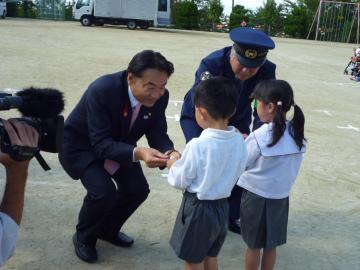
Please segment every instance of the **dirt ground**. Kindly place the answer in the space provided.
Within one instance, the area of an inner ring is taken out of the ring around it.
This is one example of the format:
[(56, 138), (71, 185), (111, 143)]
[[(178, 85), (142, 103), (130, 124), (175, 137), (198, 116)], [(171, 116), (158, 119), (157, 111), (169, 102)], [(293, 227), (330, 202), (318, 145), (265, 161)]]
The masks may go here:
[[(289, 81), (294, 88), (296, 103), (303, 108), (306, 118), (306, 136), (308, 140), (308, 150), (299, 176), (290, 196), (290, 212), (288, 230), (288, 243), (278, 249), (277, 269), (303, 270), (308, 269), (341, 269), (345, 270), (360, 269), (360, 166), (359, 162), (360, 140), (360, 84), (349, 80), (342, 72), (352, 53), (353, 45), (286, 39), (275, 39), (276, 49), (269, 54), (269, 59), (277, 63), (277, 77)], [(144, 49), (153, 49), (161, 52), (175, 64), (175, 72), (168, 84), (172, 101), (180, 101), (193, 82), (195, 71), (201, 58), (214, 50), (231, 44), (227, 34), (152, 29), (131, 31), (121, 27), (83, 27), (77, 22), (58, 22), (7, 18), (0, 21), (0, 89), (11, 88), (19, 89), (29, 86), (58, 88), (65, 93), (66, 102), (65, 117), (71, 111), (90, 82), (102, 74), (111, 73), (125, 68), (134, 54)], [(44, 154), (52, 170), (45, 173), (35, 160), (31, 164), (27, 188), (26, 203), (18, 244), (14, 255), (3, 269), (134, 269), (138, 270), (151, 269), (182, 269), (182, 262), (175, 256), (168, 243), (169, 238), (181, 198), (181, 193), (169, 186), (159, 170), (145, 170), (152, 191), (148, 199), (126, 224), (124, 231), (135, 238), (135, 245), (129, 249), (117, 248), (101, 241), (97, 245), (99, 256), (98, 264), (90, 265), (79, 260), (74, 254), (71, 238), (85, 191), (80, 182), (71, 180), (64, 172), (58, 162), (56, 154)], [(245, 244), (237, 234), (229, 233), (219, 258), (221, 269), (242, 269)], [(184, 149), (184, 140), (177, 117), (180, 112), (181, 103), (171, 102), (167, 110), (169, 133), (178, 149)], [(1, 118), (17, 115), (16, 110), (9, 112), (1, 112)], [(4, 179), (5, 173), (1, 168), (1, 178)]]

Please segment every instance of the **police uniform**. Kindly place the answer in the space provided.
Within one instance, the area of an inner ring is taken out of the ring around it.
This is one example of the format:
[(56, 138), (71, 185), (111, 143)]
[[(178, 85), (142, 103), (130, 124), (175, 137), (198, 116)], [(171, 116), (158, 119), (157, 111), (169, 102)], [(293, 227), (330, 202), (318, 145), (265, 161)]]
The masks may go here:
[[(202, 128), (196, 123), (195, 116), (195, 108), (192, 101), (195, 89), (199, 82), (213, 76), (222, 76), (231, 80), (235, 85), (239, 92), (239, 98), (236, 112), (229, 122), (229, 124), (238, 128), (240, 132), (250, 134), (251, 116), (252, 110), (250, 96), (259, 81), (269, 79), (275, 79), (275, 73), (276, 65), (266, 59), (267, 51), (275, 47), (274, 42), (264, 32), (250, 28), (241, 27), (231, 30), (230, 37), (234, 43), (233, 45), (213, 52), (202, 60), (195, 74), (195, 81), (192, 87), (185, 95), (181, 113), (180, 124), (187, 142), (201, 134)], [(229, 227), (232, 231), (240, 233), (238, 225), (239, 213), (242, 189), (237, 186), (235, 186), (229, 200), (230, 206), (229, 219)], [(257, 73), (247, 80), (241, 80), (237, 79), (232, 69), (230, 61), (230, 55), (233, 47), (238, 61), (243, 66), (250, 68), (260, 67)], [(253, 129), (258, 128), (261, 124), (255, 110), (254, 115)], [(232, 227), (233, 225), (237, 228)]]

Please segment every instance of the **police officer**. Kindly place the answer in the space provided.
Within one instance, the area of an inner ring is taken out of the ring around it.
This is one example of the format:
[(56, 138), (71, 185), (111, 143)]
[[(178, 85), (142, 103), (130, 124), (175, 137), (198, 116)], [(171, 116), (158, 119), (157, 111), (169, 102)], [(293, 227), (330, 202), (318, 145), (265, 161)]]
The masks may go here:
[[(195, 109), (192, 101), (192, 97), (195, 89), (199, 82), (213, 76), (223, 76), (232, 80), (236, 86), (240, 94), (236, 112), (230, 120), (229, 125), (235, 126), (242, 134), (250, 134), (251, 116), (252, 113), (250, 95), (259, 81), (269, 79), (275, 79), (275, 73), (276, 65), (267, 59), (267, 54), (270, 49), (274, 49), (275, 45), (272, 39), (263, 32), (255, 29), (244, 27), (240, 27), (230, 31), (230, 39), (234, 42), (233, 45), (213, 52), (202, 60), (195, 74), (195, 81), (192, 87), (185, 95), (181, 113), (180, 123), (187, 142), (193, 138), (199, 136), (202, 131), (201, 127), (196, 123), (195, 116)], [(239, 212), (242, 189), (236, 184), (229, 199), (229, 230), (240, 234)], [(254, 115), (253, 130), (262, 125), (256, 114), (256, 109)]]

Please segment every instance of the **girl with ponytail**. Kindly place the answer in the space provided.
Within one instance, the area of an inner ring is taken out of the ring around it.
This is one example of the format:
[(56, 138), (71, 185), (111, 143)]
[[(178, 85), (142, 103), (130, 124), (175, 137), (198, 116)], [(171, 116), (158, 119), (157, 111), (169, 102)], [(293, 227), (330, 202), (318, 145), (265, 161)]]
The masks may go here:
[[(264, 123), (261, 127), (250, 134), (246, 140), (248, 159), (245, 172), (241, 175), (237, 184), (245, 189), (242, 197), (240, 215), (242, 236), (248, 247), (245, 256), (245, 269), (258, 269), (261, 260), (262, 269), (273, 269), (276, 261), (276, 247), (286, 243), (289, 202), (289, 193), (299, 171), (305, 149), (304, 127), (305, 117), (299, 106), (295, 104), (292, 87), (285, 81), (281, 80), (267, 80), (259, 83), (254, 90), (251, 97), (257, 101), (257, 112), (260, 119)], [(288, 113), (293, 107), (293, 118), (287, 121)], [(262, 257), (260, 261), (260, 252), (263, 248)]]

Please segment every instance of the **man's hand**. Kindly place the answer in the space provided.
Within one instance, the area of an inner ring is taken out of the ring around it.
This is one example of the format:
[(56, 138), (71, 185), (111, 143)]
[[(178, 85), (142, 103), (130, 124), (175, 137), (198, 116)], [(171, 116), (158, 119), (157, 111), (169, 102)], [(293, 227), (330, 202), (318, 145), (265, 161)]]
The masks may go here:
[(172, 159), (177, 160), (181, 158), (181, 154), (177, 151), (175, 150), (169, 155), (169, 159)]
[(166, 161), (167, 163), (168, 158), (166, 155), (155, 149), (151, 148), (137, 147), (135, 151), (135, 156), (136, 160), (142, 160), (145, 162), (146, 166), (150, 168), (161, 167), (166, 166)]

